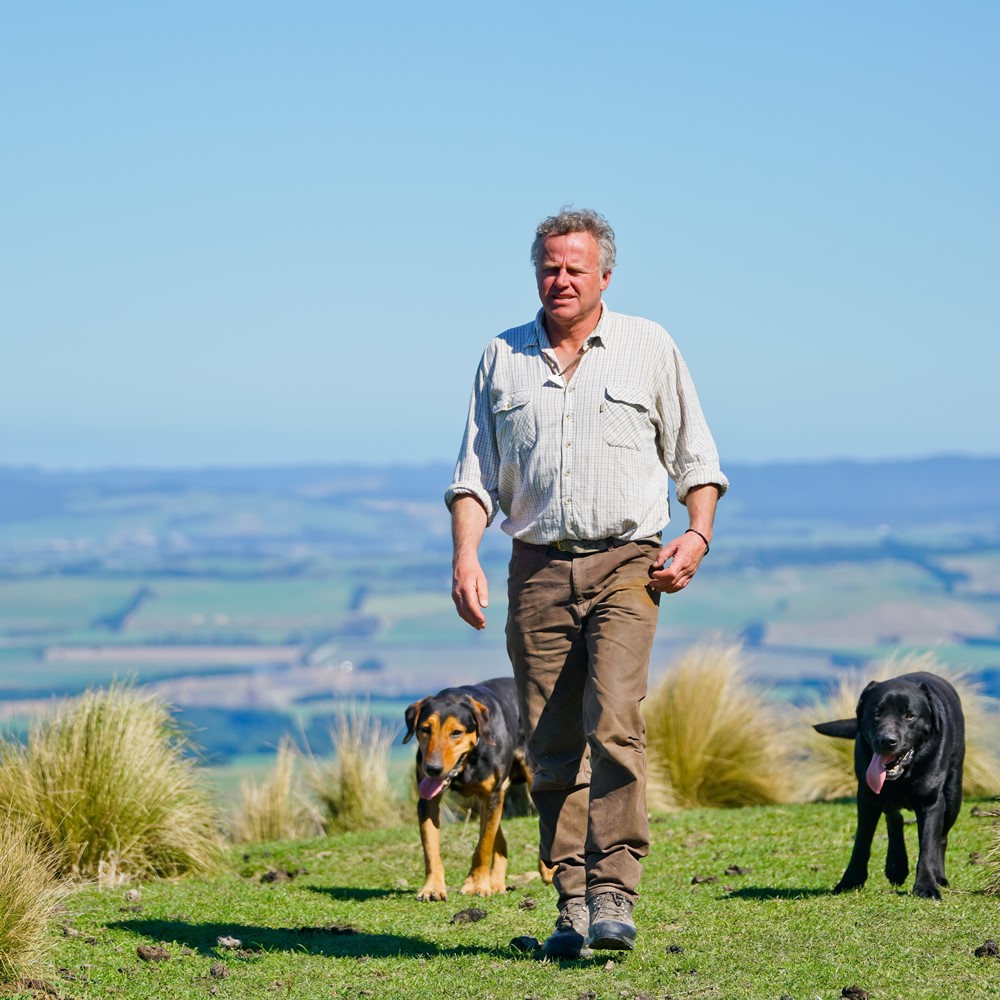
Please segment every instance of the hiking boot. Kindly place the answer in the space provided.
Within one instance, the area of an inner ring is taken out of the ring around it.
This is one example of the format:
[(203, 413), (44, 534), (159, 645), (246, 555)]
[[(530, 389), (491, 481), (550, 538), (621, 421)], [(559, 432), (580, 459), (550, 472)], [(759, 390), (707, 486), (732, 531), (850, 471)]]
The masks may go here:
[(547, 938), (542, 947), (543, 957), (552, 958), (583, 959), (592, 957), (593, 953), (586, 945), (589, 928), (589, 913), (587, 903), (581, 898), (569, 899), (560, 909), (554, 933)]
[(634, 904), (630, 899), (620, 893), (608, 891), (594, 896), (589, 903), (589, 913), (590, 923), (589, 942), (590, 948), (604, 950), (632, 950), (636, 937), (636, 929), (632, 916)]

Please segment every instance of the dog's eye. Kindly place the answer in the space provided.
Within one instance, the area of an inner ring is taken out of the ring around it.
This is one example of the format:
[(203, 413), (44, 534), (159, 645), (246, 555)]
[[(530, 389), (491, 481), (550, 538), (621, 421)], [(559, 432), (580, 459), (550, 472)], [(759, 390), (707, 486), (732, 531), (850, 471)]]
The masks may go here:
[(456, 740), (460, 738), (464, 734), (464, 730), (455, 729), (450, 734), (451, 739)]
[(911, 712), (906, 712), (904, 715), (904, 719), (907, 721), (913, 721), (915, 718), (915, 714)]

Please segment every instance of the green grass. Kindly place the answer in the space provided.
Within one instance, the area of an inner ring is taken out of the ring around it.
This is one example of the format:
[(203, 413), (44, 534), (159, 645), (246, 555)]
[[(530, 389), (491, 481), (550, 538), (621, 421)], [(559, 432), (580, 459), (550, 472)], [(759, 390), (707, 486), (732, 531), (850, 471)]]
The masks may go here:
[[(984, 866), (969, 864), (970, 852), (988, 849), (996, 821), (971, 817), (968, 801), (952, 835), (947, 864), (953, 885), (937, 903), (894, 890), (877, 871), (862, 891), (834, 897), (829, 891), (847, 862), (854, 825), (854, 803), (837, 803), (680, 812), (652, 817), (653, 842), (636, 913), (640, 936), (635, 952), (575, 963), (544, 963), (511, 947), (511, 939), (526, 934), (542, 940), (553, 926), (555, 891), (530, 877), (535, 865), (536, 826), (530, 819), (505, 820), (511, 851), (511, 891), (501, 897), (474, 899), (458, 895), (476, 835), (475, 825), (454, 824), (443, 831), (444, 858), (453, 894), (446, 903), (418, 903), (414, 897), (423, 873), (416, 823), (376, 832), (256, 847), (233, 854), (236, 871), (215, 879), (147, 883), (136, 903), (119, 890), (81, 889), (68, 902), (68, 912), (53, 926), (49, 979), (61, 996), (84, 1000), (188, 999), (215, 995), (243, 1000), (454, 996), (508, 1000), (592, 997), (607, 1000), (674, 997), (834, 999), (846, 985), (858, 984), (879, 1000), (986, 998), (1000, 991), (1000, 961), (973, 957), (973, 950), (998, 932), (997, 898), (984, 895)], [(142, 962), (136, 947), (162, 943), (170, 958), (161, 962)], [(479, 923), (452, 924), (452, 915), (473, 905), (487, 912)], [(267, 870), (299, 871), (292, 881), (261, 882)], [(243, 950), (227, 951), (216, 944), (220, 935), (240, 938)], [(744, 875), (724, 873), (731, 864), (751, 869)], [(227, 976), (212, 977), (215, 963), (224, 963)], [(915, 852), (915, 827), (907, 826), (908, 844)], [(719, 881), (692, 885), (699, 874)], [(875, 855), (885, 849), (880, 830)]]

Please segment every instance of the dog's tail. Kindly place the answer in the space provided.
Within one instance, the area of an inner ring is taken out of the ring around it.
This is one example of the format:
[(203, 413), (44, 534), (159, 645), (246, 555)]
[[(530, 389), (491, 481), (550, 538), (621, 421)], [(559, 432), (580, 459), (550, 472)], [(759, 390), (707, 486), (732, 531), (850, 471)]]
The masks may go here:
[(849, 739), (854, 739), (857, 735), (858, 731), (857, 718), (851, 718), (813, 724), (813, 728), (819, 733), (828, 736)]

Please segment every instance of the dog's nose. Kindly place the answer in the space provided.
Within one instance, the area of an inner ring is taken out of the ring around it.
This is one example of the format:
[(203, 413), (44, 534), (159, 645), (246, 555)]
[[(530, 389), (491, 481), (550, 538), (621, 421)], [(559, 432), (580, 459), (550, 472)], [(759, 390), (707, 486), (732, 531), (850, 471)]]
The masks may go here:
[(896, 749), (899, 743), (898, 737), (893, 733), (881, 733), (878, 738), (878, 749), (883, 753), (890, 753)]
[(423, 769), (426, 776), (431, 777), (439, 777), (443, 771), (443, 767), (440, 765), (428, 763), (425, 762)]

